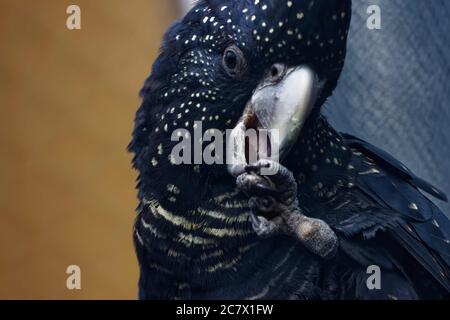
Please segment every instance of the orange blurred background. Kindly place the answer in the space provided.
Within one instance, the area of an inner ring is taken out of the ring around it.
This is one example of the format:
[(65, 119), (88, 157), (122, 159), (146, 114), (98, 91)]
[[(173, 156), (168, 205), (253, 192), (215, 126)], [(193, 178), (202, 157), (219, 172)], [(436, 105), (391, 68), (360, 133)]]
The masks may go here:
[[(0, 227), (0, 299), (135, 299), (137, 295), (138, 268), (132, 243), (132, 226), (135, 216), (134, 209), (137, 205), (135, 187), (136, 174), (130, 167), (131, 156), (126, 151), (132, 129), (134, 115), (139, 103), (138, 92), (158, 51), (163, 32), (177, 16), (175, 1), (145, 0), (78, 0), (74, 1), (34, 0), (0, 0)], [(82, 30), (70, 31), (66, 28), (66, 9), (72, 3), (81, 7)], [(81, 266), (81, 291), (69, 291), (66, 287), (66, 268), (73, 264)]]

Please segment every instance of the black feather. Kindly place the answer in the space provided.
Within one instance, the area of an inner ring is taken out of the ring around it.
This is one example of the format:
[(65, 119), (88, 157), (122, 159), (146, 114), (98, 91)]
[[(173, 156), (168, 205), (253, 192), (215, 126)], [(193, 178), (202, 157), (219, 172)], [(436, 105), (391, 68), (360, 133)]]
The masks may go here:
[[(385, 228), (385, 232), (393, 238), (402, 247), (443, 287), (450, 292), (450, 281), (449, 277), (450, 263), (450, 223), (447, 217), (440, 211), (438, 207), (423, 195), (418, 189), (426, 185), (425, 189), (434, 190), (437, 189), (417, 177), (406, 167), (384, 151), (357, 138), (349, 135), (344, 135), (346, 144), (362, 153), (361, 157), (371, 158), (377, 168), (383, 169), (384, 171), (377, 170), (370, 174), (357, 174), (355, 179), (357, 188), (370, 197), (379, 207), (378, 211), (373, 208), (370, 216), (366, 214), (366, 219), (376, 221), (375, 216), (386, 217), (386, 211), (392, 210), (391, 215), (393, 220), (396, 216), (400, 219), (396, 223)], [(358, 225), (369, 225), (367, 221), (363, 222)], [(442, 198), (443, 194), (437, 193), (436, 195)], [(361, 170), (367, 170), (366, 169), (363, 164)], [(375, 223), (380, 226), (380, 221)]]
[(446, 202), (448, 201), (446, 194), (426, 181), (418, 177), (413, 173), (403, 164), (388, 153), (369, 143), (349, 134), (343, 133), (342, 134), (347, 144), (373, 159), (386, 170), (393, 171), (394, 174), (407, 180), (418, 188), (439, 199)]

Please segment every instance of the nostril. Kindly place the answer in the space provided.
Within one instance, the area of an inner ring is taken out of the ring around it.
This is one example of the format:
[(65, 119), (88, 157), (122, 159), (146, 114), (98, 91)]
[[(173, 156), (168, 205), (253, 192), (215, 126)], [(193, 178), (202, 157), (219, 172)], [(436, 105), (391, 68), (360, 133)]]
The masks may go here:
[(271, 81), (278, 81), (283, 75), (284, 71), (284, 67), (282, 64), (278, 64), (278, 63), (272, 66), (270, 70), (270, 75)]
[(279, 71), (277, 67), (275, 66), (273, 66), (271, 71), (271, 75), (273, 79), (274, 78), (278, 77), (279, 73)]

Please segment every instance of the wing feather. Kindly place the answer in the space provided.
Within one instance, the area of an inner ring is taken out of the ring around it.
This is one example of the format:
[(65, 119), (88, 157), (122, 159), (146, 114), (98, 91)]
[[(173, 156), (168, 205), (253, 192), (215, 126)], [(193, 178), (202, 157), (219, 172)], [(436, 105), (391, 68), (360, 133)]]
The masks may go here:
[(395, 175), (408, 181), (418, 188), (440, 200), (447, 202), (448, 200), (447, 195), (436, 187), (421, 178), (418, 177), (401, 162), (385, 151), (369, 143), (349, 134), (341, 133), (349, 146), (354, 148), (373, 159), (379, 164), (385, 167), (386, 170), (393, 171)]
[[(356, 186), (373, 200), (380, 208), (380, 215), (386, 214), (387, 210), (400, 217), (400, 223), (386, 230), (393, 239), (402, 247), (450, 293), (450, 221), (438, 207), (421, 193), (419, 189), (445, 201), (448, 199), (444, 193), (415, 175), (405, 166), (384, 151), (362, 140), (349, 135), (344, 135), (347, 144), (372, 160), (382, 171), (371, 174), (357, 175)], [(372, 214), (377, 215), (376, 209)]]

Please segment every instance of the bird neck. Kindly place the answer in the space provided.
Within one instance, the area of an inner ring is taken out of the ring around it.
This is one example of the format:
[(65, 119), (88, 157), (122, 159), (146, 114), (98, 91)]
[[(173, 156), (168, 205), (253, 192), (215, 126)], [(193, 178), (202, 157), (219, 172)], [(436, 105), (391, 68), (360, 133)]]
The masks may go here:
[(300, 194), (303, 194), (317, 201), (326, 200), (333, 196), (340, 185), (345, 183), (348, 178), (348, 171), (350, 164), (352, 154), (350, 149), (346, 145), (342, 137), (328, 122), (323, 116), (318, 115), (309, 119), (302, 131), (295, 147), (285, 162), (287, 167), (293, 171), (299, 185)]

